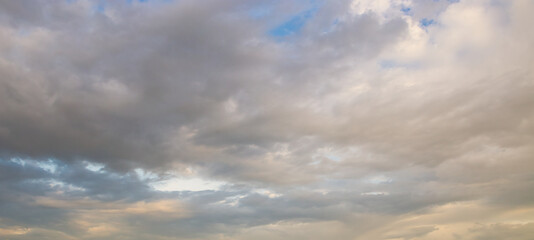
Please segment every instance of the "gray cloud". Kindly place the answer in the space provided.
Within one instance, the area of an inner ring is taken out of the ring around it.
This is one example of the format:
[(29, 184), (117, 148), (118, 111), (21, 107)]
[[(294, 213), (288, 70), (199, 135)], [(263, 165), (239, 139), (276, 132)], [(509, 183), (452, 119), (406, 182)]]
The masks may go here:
[[(533, 99), (533, 32), (528, 25), (534, 5), (528, 1), (417, 1), (401, 0), (318, 2), (176, 1), (125, 1), (103, 2), (79, 0), (75, 1), (2, 1), (0, 10), (0, 238), (17, 239), (452, 239), (502, 239), (504, 235), (527, 240), (532, 213)], [(175, 179), (218, 181), (217, 187), (194, 189), (203, 183), (171, 182)], [(163, 191), (155, 186), (167, 181), (182, 185), (179, 191)], [(277, 36), (272, 30), (285, 25), (293, 26), (293, 34)], [(425, 18), (433, 24), (422, 24)]]

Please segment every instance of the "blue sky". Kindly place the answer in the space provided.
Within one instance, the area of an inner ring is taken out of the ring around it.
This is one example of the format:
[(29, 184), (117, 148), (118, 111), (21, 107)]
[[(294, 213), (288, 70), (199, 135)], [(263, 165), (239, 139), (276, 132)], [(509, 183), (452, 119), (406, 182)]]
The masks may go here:
[(314, 7), (308, 10), (299, 13), (293, 16), (288, 20), (277, 26), (269, 31), (269, 34), (275, 37), (282, 37), (289, 36), (294, 34), (298, 34), (300, 31), (310, 19), (314, 17), (319, 8), (318, 6), (314, 6)]

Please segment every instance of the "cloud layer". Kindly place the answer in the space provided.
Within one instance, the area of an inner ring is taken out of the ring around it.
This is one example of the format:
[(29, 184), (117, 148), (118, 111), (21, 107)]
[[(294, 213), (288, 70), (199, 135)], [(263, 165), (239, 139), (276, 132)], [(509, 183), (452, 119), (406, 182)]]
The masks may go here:
[(0, 1), (0, 239), (162, 239), (464, 239), (530, 239), (533, 235), (534, 157), (534, 31), (530, 26), (534, 4), (530, 0), (474, 1), (365, 0), (343, 1), (192, 1), (100, 1), (78, 0), (70, 1)]

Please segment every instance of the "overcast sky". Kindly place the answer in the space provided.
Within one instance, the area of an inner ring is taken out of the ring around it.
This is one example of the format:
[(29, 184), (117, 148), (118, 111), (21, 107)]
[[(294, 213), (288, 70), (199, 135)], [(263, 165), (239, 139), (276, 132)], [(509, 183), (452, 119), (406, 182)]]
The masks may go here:
[(534, 0), (183, 0), (0, 0), (0, 239), (15, 240), (302, 240), (344, 239), (359, 240), (529, 240), (534, 238), (534, 26)]

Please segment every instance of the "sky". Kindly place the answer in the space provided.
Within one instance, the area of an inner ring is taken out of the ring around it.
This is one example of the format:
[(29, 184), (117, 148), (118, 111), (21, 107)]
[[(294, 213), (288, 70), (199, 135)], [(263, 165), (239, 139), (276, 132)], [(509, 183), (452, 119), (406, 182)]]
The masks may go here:
[(236, 240), (339, 239), (362, 240), (528, 240), (534, 238), (534, 1), (528, 0), (191, 0), (16, 0), (0, 0), (0, 239), (13, 240)]

